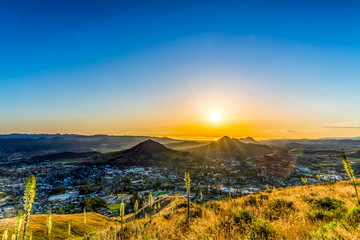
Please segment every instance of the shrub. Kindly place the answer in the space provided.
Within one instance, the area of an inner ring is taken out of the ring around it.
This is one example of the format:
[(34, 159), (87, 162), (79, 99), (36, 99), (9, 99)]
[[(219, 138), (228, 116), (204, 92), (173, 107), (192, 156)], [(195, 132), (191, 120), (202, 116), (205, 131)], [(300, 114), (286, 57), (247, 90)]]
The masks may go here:
[(346, 221), (351, 227), (356, 228), (357, 228), (360, 223), (360, 206), (357, 207), (351, 210), (348, 214), (346, 218)]
[(347, 209), (346, 210), (345, 204), (346, 203), (340, 200), (328, 197), (324, 197), (326, 198), (313, 199), (310, 201), (310, 205), (313, 210), (313, 213), (308, 213), (308, 218), (313, 221), (318, 220), (332, 221), (334, 219), (338, 219), (342, 218)]
[(259, 196), (261, 200), (268, 200), (269, 199), (268, 195), (260, 194), (260, 196)]
[(292, 212), (296, 211), (294, 205), (292, 201), (288, 201), (280, 199), (278, 199), (271, 203), (270, 203), (265, 211), (265, 216), (271, 220), (276, 220), (280, 218), (281, 217), (286, 216)]
[(265, 222), (260, 220), (256, 220), (251, 226), (251, 228), (250, 239), (254, 240), (265, 239), (275, 239), (276, 235), (276, 231), (270, 226)]
[(190, 212), (191, 217), (194, 218), (202, 217), (203, 215), (203, 209), (199, 206), (195, 206)]
[(254, 196), (249, 196), (248, 199), (247, 197), (243, 203), (244, 206), (257, 206), (258, 204), (257, 198)]
[(233, 213), (233, 219), (235, 223), (239, 223), (243, 222), (249, 224), (247, 223), (252, 223), (255, 219), (254, 215), (248, 210), (245, 209), (235, 213)]
[(84, 199), (80, 204), (81, 207), (86, 209), (86, 211), (90, 211), (99, 212), (100, 210), (100, 208), (106, 208), (107, 206), (107, 204), (105, 200), (97, 196), (93, 196), (95, 197), (88, 199)]
[(311, 203), (311, 207), (313, 207), (315, 209), (319, 209), (327, 211), (339, 210), (343, 210), (346, 208), (344, 207), (345, 203), (341, 200), (335, 199), (336, 198), (324, 197), (326, 198), (321, 198), (312, 200)]

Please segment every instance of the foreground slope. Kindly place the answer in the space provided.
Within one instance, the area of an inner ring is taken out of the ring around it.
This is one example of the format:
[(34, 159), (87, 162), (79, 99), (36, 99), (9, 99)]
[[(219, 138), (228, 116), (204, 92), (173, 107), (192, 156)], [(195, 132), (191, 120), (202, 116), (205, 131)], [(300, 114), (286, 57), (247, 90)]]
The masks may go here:
[[(228, 198), (223, 200), (200, 203), (191, 203), (190, 211), (191, 219), (189, 224), (186, 219), (186, 202), (184, 198), (167, 197), (154, 202), (159, 207), (155, 210), (151, 210), (148, 205), (141, 209), (135, 214), (131, 214), (125, 217), (124, 232), (124, 239), (255, 239), (350, 239), (360, 239), (360, 208), (357, 204), (354, 188), (350, 182), (342, 182), (332, 183), (326, 182), (318, 185), (300, 186), (274, 190), (235, 199)], [(88, 213), (88, 232), (92, 232), (89, 239), (112, 239), (116, 236), (120, 237), (120, 223), (96, 214)], [(82, 235), (84, 230), (81, 213), (72, 215), (54, 215), (54, 234), (51, 239), (67, 239), (67, 223), (71, 218), (73, 222), (73, 231), (72, 238)], [(35, 239), (44, 239), (46, 215), (32, 215), (30, 228), (34, 233)], [(14, 225), (14, 219), (0, 220), (0, 237), (4, 229), (12, 230)], [(152, 221), (149, 220), (150, 211), (152, 215)], [(359, 180), (356, 185), (360, 185)]]
[(191, 224), (186, 224), (186, 206), (182, 203), (173, 212), (170, 208), (165, 212), (154, 217), (151, 223), (147, 220), (137, 220), (126, 224), (125, 235), (126, 239), (360, 239), (360, 208), (356, 208), (356, 199), (354, 189), (350, 182), (341, 182), (333, 184), (324, 184), (316, 186), (302, 186), (276, 190), (236, 199), (228, 199), (220, 201), (214, 201), (202, 204), (192, 205), (191, 210)]
[[(53, 224), (52, 229), (52, 234), (51, 239), (69, 239), (68, 230), (68, 226), (70, 220), (71, 222), (71, 234), (70, 238), (83, 237), (85, 232), (85, 227), (83, 219), (83, 214), (78, 214), (58, 215), (54, 214), (52, 217)], [(46, 223), (47, 215), (42, 214), (38, 215), (31, 215), (28, 231), (28, 236), (32, 235), (34, 240), (38, 240), (47, 239), (46, 235), (47, 231)], [(113, 220), (109, 218), (99, 214), (95, 213), (87, 213), (86, 217), (87, 221), (86, 230), (87, 233), (93, 233), (108, 227), (112, 224)], [(14, 232), (15, 220), (17, 218), (11, 218), (7, 219), (0, 219), (0, 236), (2, 236), (3, 231), (8, 228), (9, 234), (9, 239)]]

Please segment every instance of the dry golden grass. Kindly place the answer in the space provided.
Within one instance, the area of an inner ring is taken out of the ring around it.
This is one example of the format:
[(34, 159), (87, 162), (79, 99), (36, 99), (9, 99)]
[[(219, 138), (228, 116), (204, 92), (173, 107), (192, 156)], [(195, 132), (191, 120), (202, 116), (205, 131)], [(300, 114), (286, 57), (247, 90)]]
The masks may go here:
[[(72, 224), (71, 238), (75, 238), (81, 236), (83, 236), (85, 231), (83, 219), (83, 214), (79, 214), (59, 215), (53, 214), (52, 217), (53, 222), (52, 235), (52, 239), (68, 239), (68, 224), (71, 219), (71, 226)], [(32, 233), (34, 240), (41, 239), (46, 239), (46, 221), (47, 215), (42, 214), (40, 215), (31, 215), (28, 231), (27, 230), (29, 237)], [(86, 231), (87, 233), (96, 232), (108, 227), (113, 222), (112, 219), (96, 213), (87, 213), (87, 222)], [(7, 219), (0, 219), (0, 239), (2, 236), (2, 234), (5, 229), (9, 229), (9, 240), (14, 232), (15, 218), (11, 218)]]
[[(151, 223), (147, 220), (141, 219), (126, 224), (125, 235), (126, 239), (239, 239), (326, 239), (325, 236), (329, 239), (360, 239), (360, 231), (357, 229), (346, 229), (342, 226), (341, 221), (334, 220), (335, 225), (333, 229), (321, 231), (321, 227), (333, 221), (321, 220), (310, 220), (307, 214), (313, 212), (307, 199), (312, 198), (317, 199), (327, 197), (338, 199), (345, 202), (345, 206), (349, 211), (355, 207), (357, 202), (353, 187), (350, 182), (341, 182), (333, 184), (291, 187), (231, 200), (215, 201), (210, 203), (197, 206), (193, 205), (191, 209), (192, 216), (190, 225), (186, 225), (186, 207), (180, 207), (173, 213), (170, 207), (165, 208), (162, 212), (162, 216), (158, 216), (154, 217)], [(252, 235), (253, 227), (245, 224), (235, 222), (233, 215), (245, 209), (249, 211), (258, 221), (265, 222), (276, 232), (262, 238), (260, 236)], [(269, 219), (268, 213), (269, 205), (278, 199), (292, 202), (294, 209), (277, 219)], [(259, 203), (257, 204), (245, 204), (254, 196)], [(102, 239), (107, 239), (105, 234)]]
[[(220, 240), (225, 239), (349, 239), (360, 239), (360, 230), (349, 227), (346, 223), (346, 214), (356, 207), (357, 202), (353, 187), (350, 182), (340, 182), (333, 184), (319, 185), (292, 187), (270, 191), (236, 199), (230, 199), (219, 201), (213, 201), (203, 204), (191, 204), (191, 222), (187, 225), (186, 218), (186, 199), (179, 198), (174, 210), (173, 205), (174, 197), (169, 197), (155, 201), (161, 203), (161, 210), (154, 213), (152, 220), (144, 219), (145, 211), (149, 217), (149, 207), (144, 207), (135, 214), (127, 215), (124, 232), (124, 239), (208, 239)], [(120, 239), (120, 224), (100, 215), (88, 213), (89, 231), (94, 232), (89, 239)], [(314, 211), (310, 204), (311, 199), (320, 199), (326, 197), (343, 201), (345, 209), (338, 218), (331, 219), (309, 218)], [(83, 235), (83, 224), (82, 213), (73, 215), (54, 215), (54, 239), (63, 239), (67, 237), (67, 222), (72, 216), (74, 228), (74, 237)], [(45, 234), (46, 215), (31, 216), (30, 230), (39, 235)], [(15, 219), (8, 219), (0, 221), (0, 231), (7, 228), (12, 231)], [(283, 203), (288, 207), (279, 211), (271, 212), (271, 205), (277, 202)]]

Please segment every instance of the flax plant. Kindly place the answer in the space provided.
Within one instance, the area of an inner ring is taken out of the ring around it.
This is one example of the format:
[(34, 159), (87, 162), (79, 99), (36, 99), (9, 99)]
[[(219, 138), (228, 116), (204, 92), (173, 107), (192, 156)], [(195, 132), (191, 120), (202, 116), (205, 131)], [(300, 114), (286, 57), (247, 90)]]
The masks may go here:
[(123, 225), (124, 221), (125, 209), (125, 205), (123, 201), (122, 201), (120, 205), (120, 211), (121, 227), (121, 239), (123, 239)]
[(190, 175), (188, 169), (186, 169), (185, 172), (185, 176), (184, 180), (186, 184), (186, 189), (187, 203), (188, 201), (187, 208), (187, 221), (190, 222)]
[(46, 223), (47, 229), (47, 236), (49, 240), (50, 240), (51, 236), (52, 224), (52, 217), (51, 210), (50, 210), (47, 215), (47, 219)]
[(31, 211), (33, 202), (34, 202), (34, 198), (36, 193), (36, 177), (33, 175), (32, 175), (28, 177), (27, 180), (25, 187), (24, 197), (24, 229), (22, 239), (25, 240), (27, 228), (30, 220)]
[(2, 240), (7, 240), (8, 238), (8, 229), (7, 229), (5, 230), (4, 230), (2, 238)]
[(15, 223), (15, 240), (18, 240), (20, 233), (22, 225), (23, 219), (23, 211), (21, 210), (19, 210)]
[(357, 188), (356, 186), (354, 173), (352, 168), (351, 167), (350, 161), (348, 159), (345, 153), (343, 151), (341, 154), (342, 161), (344, 165), (344, 167), (354, 186), (355, 192), (356, 192), (356, 196), (358, 201), (359, 206), (360, 204), (360, 200), (358, 194)]
[(152, 193), (150, 191), (149, 198), (149, 202), (150, 214), (149, 212), (150, 218), (150, 223), (152, 219), (152, 213), (153, 199)]

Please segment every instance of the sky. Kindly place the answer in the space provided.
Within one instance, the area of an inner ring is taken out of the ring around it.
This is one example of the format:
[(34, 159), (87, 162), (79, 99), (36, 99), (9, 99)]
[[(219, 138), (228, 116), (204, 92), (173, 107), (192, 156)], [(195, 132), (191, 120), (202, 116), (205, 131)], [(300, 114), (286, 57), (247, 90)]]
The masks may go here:
[(354, 1), (138, 1), (28, 1), (5, 0), (0, 3), (0, 134), (15, 133), (60, 133), (163, 136), (179, 138), (212, 139), (227, 135), (234, 137), (275, 138), (300, 138), (351, 137), (360, 136), (360, 13), (360, 5)]

